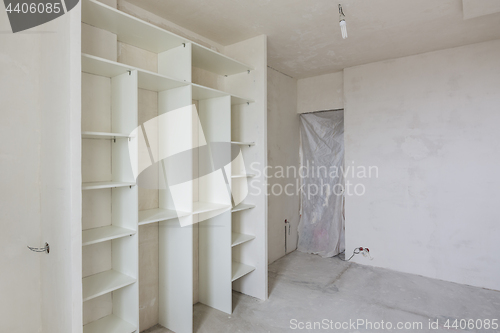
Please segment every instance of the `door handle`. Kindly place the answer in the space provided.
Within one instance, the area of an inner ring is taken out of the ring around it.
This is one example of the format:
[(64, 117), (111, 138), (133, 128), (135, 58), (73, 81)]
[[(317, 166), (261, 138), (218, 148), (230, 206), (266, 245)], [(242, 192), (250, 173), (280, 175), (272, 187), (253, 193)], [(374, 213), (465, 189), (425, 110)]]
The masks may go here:
[(45, 243), (45, 246), (40, 248), (36, 247), (33, 247), (27, 246), (29, 250), (33, 251), (34, 252), (46, 252), (48, 254), (50, 251), (50, 247), (48, 243)]

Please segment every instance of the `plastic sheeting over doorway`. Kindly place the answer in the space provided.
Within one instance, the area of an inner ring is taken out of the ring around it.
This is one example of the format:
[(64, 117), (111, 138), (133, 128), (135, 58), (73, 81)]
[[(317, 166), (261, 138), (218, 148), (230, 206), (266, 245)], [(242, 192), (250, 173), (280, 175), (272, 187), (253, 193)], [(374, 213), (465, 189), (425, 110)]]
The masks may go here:
[(301, 159), (301, 218), (298, 228), (298, 250), (302, 252), (317, 254), (323, 257), (332, 257), (344, 251), (345, 226), (343, 213), (344, 165), (344, 111), (328, 111), (301, 115), (300, 122), (301, 147), (300, 151)]

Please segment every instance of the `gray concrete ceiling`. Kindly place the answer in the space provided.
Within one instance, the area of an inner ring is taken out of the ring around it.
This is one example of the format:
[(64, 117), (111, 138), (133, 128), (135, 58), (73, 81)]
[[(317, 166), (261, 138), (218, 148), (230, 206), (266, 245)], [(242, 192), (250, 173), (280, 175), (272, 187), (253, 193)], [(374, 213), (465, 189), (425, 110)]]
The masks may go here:
[[(223, 45), (227, 45), (262, 34), (268, 35), (268, 65), (295, 78), (304, 78), (339, 71), (345, 68), (367, 63), (448, 48), (496, 39), (500, 39), (500, 12), (463, 20), (462, 0), (255, 0), (127, 0), (131, 3), (171, 21)], [(343, 6), (347, 24), (348, 39), (342, 40), (338, 20), (338, 5), (340, 1)], [(485, 0), (477, 0), (478, 5)]]

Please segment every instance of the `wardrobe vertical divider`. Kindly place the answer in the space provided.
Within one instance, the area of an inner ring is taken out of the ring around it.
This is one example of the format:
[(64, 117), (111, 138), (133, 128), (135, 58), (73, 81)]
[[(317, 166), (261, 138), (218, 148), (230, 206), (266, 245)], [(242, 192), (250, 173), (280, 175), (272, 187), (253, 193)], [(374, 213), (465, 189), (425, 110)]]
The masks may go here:
[(199, 167), (200, 173), (198, 188), (199, 202), (208, 202), (224, 205), (228, 208), (200, 214), (199, 215), (199, 301), (204, 304), (227, 313), (232, 314), (231, 269), (231, 198), (229, 184), (231, 177), (231, 149), (230, 145), (231, 133), (231, 96), (226, 96), (199, 100), (199, 117), (203, 132), (199, 135), (201, 140), (203, 135), (209, 148), (206, 154), (199, 154)]
[[(253, 240), (244, 243), (233, 247), (233, 266), (237, 267), (239, 263), (256, 268), (252, 272), (234, 281), (232, 286), (233, 290), (264, 300), (268, 298), (267, 214), (267, 181), (263, 171), (267, 164), (267, 71), (267, 36), (259, 36), (224, 47), (225, 55), (254, 66), (254, 71), (227, 76), (224, 80), (225, 88), (229, 93), (251, 97), (255, 102), (247, 104), (234, 101), (232, 107), (232, 141), (239, 142), (252, 142), (252, 146), (242, 144), (241, 149), (244, 159), (244, 168), (246, 173), (251, 175), (247, 179), (235, 177), (233, 181), (233, 196), (248, 187), (248, 195), (243, 202), (255, 206), (251, 209), (233, 213), (233, 231), (239, 234), (254, 236)], [(242, 170), (233, 171), (234, 176), (238, 175)]]
[[(192, 107), (192, 89), (190, 85), (158, 92), (159, 174), (159, 209), (175, 210), (180, 217), (173, 219), (159, 222), (159, 323), (170, 330), (181, 333), (186, 332), (192, 332), (193, 320), (193, 215), (188, 213), (193, 212), (193, 178), (181, 181), (179, 173), (193, 175), (194, 160), (192, 150), (195, 147), (193, 125), (196, 110)], [(187, 43), (162, 53), (158, 54), (158, 70), (160, 74), (170, 76), (187, 82), (191, 82), (191, 44)], [(182, 155), (182, 159), (174, 158)]]
[[(138, 75), (136, 70), (111, 78), (111, 121), (113, 133), (134, 133), (137, 126), (138, 88)], [(138, 212), (136, 208), (138, 204), (138, 190), (136, 186), (112, 188), (112, 225), (133, 230), (137, 232), (138, 228)], [(137, 137), (132, 135), (128, 140), (114, 140), (112, 152), (112, 180), (117, 181), (135, 183), (134, 175), (132, 170), (137, 164)], [(112, 240), (111, 261), (114, 270), (138, 280), (139, 276), (138, 255), (138, 233), (130, 236)], [(113, 314), (139, 328), (139, 318), (137, 309), (139, 305), (139, 297), (138, 282), (113, 292)]]

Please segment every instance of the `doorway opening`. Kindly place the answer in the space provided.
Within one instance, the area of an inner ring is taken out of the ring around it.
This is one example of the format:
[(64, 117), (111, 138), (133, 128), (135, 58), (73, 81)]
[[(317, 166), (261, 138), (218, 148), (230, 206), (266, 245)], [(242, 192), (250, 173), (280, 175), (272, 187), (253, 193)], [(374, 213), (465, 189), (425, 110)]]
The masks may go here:
[(301, 165), (300, 169), (301, 187), (301, 216), (298, 229), (298, 250), (302, 252), (317, 254), (323, 257), (333, 257), (345, 251), (345, 225), (344, 202), (345, 176), (344, 169), (344, 110), (330, 110), (303, 114), (300, 117), (300, 155)]

